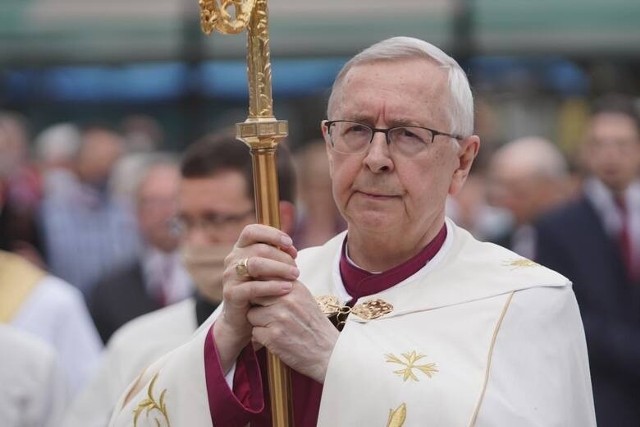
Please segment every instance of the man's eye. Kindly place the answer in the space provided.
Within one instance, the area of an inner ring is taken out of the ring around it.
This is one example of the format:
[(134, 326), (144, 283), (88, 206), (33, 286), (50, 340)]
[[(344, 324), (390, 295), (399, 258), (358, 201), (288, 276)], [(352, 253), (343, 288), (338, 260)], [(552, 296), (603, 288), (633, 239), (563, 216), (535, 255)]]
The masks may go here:
[(399, 139), (406, 143), (416, 143), (423, 144), (429, 141), (429, 137), (428, 133), (419, 128), (398, 128), (397, 137), (395, 137)]
[(345, 133), (352, 134), (364, 133), (368, 133), (369, 132), (369, 128), (363, 125), (359, 124), (350, 124), (346, 129)]
[(207, 226), (216, 225), (221, 222), (219, 216), (217, 215), (207, 215), (202, 218), (202, 223)]
[(402, 128), (401, 131), (401, 136), (408, 138), (419, 138), (419, 136), (411, 130), (408, 128)]

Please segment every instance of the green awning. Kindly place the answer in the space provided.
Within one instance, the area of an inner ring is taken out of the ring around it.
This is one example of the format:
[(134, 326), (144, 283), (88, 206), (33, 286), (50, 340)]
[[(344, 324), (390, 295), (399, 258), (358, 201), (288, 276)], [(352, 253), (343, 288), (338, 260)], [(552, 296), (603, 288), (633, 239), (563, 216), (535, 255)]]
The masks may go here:
[[(640, 56), (640, 0), (459, 0), (471, 6), (471, 26), (457, 27), (455, 13), (458, 1), (438, 0), (354, 0), (350, 2), (342, 0), (270, 0), (271, 49), (274, 56), (323, 56), (348, 55), (378, 40), (395, 35), (410, 35), (428, 40), (449, 51), (455, 47), (461, 32), (469, 31), (472, 36), (474, 51), (483, 54), (562, 54), (593, 57), (604, 55)], [(197, 0), (3, 0), (0, 6), (0, 65), (55, 64), (187, 59), (194, 55), (206, 57), (244, 57), (245, 37), (216, 35), (204, 38), (200, 35), (197, 19)]]

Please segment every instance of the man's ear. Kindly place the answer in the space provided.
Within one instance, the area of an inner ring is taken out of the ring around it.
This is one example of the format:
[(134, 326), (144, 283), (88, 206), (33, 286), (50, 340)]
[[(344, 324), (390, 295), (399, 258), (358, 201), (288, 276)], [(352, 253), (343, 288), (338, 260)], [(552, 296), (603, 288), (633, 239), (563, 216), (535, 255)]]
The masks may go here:
[(460, 190), (464, 184), (469, 173), (474, 160), (476, 158), (480, 145), (480, 138), (476, 135), (472, 135), (460, 141), (460, 147), (458, 150), (457, 156), (459, 161), (458, 168), (454, 171), (449, 189), (449, 195), (456, 195)]
[(280, 220), (281, 230), (288, 234), (290, 236), (292, 236), (295, 230), (296, 222), (296, 209), (293, 203), (286, 201), (280, 201), (279, 204), (280, 216)]

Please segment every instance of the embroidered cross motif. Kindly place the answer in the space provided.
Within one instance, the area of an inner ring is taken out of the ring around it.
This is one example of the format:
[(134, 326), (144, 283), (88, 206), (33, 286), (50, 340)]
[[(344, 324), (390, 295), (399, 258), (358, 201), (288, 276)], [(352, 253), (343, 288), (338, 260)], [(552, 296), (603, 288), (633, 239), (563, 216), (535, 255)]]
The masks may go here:
[(439, 372), (436, 363), (430, 363), (419, 365), (416, 363), (427, 355), (419, 354), (414, 350), (408, 353), (403, 353), (402, 356), (403, 360), (393, 354), (385, 354), (387, 364), (388, 363), (395, 363), (404, 366), (404, 368), (394, 371), (394, 373), (402, 377), (405, 382), (410, 379), (414, 381), (419, 381), (418, 377), (415, 375), (414, 370), (424, 373), (428, 378), (432, 378), (435, 373)]
[(162, 391), (157, 402), (153, 394), (153, 388), (158, 377), (158, 373), (156, 373), (149, 384), (147, 391), (147, 398), (139, 403), (134, 411), (134, 427), (138, 426), (138, 418), (144, 411), (147, 418), (151, 411), (155, 410), (159, 412), (161, 417), (160, 418), (156, 417), (154, 420), (157, 427), (161, 426), (160, 421), (164, 420), (167, 427), (170, 427), (170, 423), (168, 417), (165, 400), (166, 389)]

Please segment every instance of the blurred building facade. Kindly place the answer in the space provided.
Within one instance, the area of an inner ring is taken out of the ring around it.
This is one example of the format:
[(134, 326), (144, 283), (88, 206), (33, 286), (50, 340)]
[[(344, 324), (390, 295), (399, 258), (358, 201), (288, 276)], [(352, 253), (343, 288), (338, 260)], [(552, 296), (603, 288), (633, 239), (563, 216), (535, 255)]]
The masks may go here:
[[(506, 0), (401, 0), (391, 3), (381, 0), (311, 2), (287, 0), (270, 0), (270, 29), (276, 116), (290, 121), (292, 146), (319, 137), (317, 122), (324, 116), (324, 98), (335, 74), (348, 56), (377, 40), (394, 35), (408, 35), (423, 38), (454, 54), (468, 71), (485, 111), (479, 125), (486, 143), (499, 143), (527, 134), (537, 134), (559, 142), (568, 152), (573, 148), (584, 117), (585, 100), (610, 90), (640, 95), (640, 26), (640, 3), (634, 0), (565, 0), (553, 2), (517, 2)], [(244, 55), (245, 35), (207, 37), (200, 33), (197, 0), (117, 0), (110, 2), (70, 0), (6, 0), (0, 7), (0, 107), (16, 110), (28, 116), (36, 131), (56, 122), (99, 118), (117, 121), (131, 114), (144, 113), (162, 122), (167, 131), (166, 148), (179, 149), (204, 132), (244, 120), (247, 96)]]

